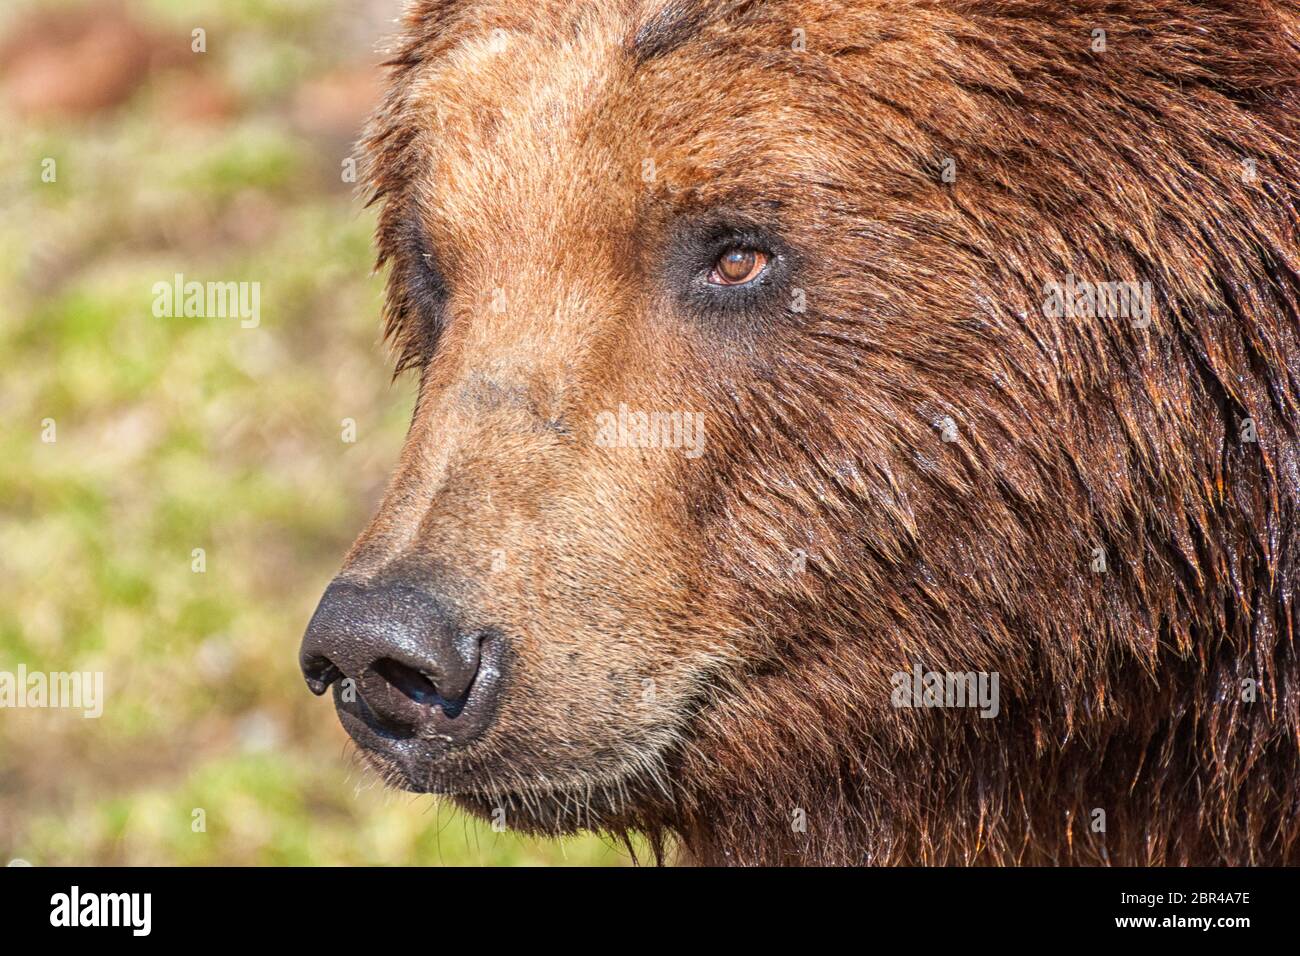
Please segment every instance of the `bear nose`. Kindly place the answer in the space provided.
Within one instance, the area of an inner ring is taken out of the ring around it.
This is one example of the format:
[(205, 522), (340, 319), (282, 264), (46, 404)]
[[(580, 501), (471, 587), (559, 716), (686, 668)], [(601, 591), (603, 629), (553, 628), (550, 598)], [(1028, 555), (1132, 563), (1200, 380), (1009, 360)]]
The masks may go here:
[(352, 679), (353, 687), (340, 687), (335, 700), (342, 711), (360, 700), (359, 715), (369, 723), (376, 719), (387, 730), (410, 733), (434, 724), (438, 735), (454, 743), (463, 743), (481, 728), (482, 721), (459, 720), (471, 700), (479, 711), (491, 703), (489, 691), (495, 692), (495, 681), (485, 681), (481, 693), (474, 693), (483, 663), (483, 647), (490, 633), (461, 629), (445, 604), (422, 589), (402, 584), (363, 585), (337, 581), (329, 585), (308, 626), (298, 660), (310, 691), (320, 696), (336, 682)]

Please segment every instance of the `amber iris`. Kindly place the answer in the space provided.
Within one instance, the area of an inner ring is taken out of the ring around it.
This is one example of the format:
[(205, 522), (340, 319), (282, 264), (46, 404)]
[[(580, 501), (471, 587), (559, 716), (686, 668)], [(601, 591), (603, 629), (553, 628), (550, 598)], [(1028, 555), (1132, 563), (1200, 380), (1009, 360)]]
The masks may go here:
[(765, 254), (753, 249), (734, 247), (723, 253), (715, 263), (708, 281), (720, 285), (741, 285), (752, 281), (760, 275), (767, 264), (768, 258)]

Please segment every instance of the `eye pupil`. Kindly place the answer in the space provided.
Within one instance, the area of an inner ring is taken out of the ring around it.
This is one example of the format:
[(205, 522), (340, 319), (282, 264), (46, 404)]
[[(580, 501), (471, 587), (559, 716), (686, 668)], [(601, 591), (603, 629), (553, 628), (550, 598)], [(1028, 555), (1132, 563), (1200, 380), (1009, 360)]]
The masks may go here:
[(714, 284), (731, 285), (747, 283), (754, 279), (761, 273), (767, 262), (767, 256), (756, 249), (733, 247), (722, 254), (716, 262), (710, 279)]
[(756, 261), (756, 254), (749, 250), (731, 250), (722, 258), (722, 271), (725, 277), (733, 281), (741, 281), (751, 272)]

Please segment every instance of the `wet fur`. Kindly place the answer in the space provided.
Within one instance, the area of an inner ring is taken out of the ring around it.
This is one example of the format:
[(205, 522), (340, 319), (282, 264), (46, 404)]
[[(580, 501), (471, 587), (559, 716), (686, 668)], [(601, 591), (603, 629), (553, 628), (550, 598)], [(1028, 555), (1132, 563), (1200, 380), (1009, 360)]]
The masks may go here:
[[(423, 380), (412, 436), (385, 506), (348, 561), (361, 577), (402, 565), (463, 589), (463, 603), (520, 634), (517, 691), (535, 710), (504, 708), (493, 737), (431, 784), (481, 813), (505, 805), (512, 824), (539, 831), (636, 830), (708, 863), (1144, 864), (1295, 863), (1300, 854), (1300, 683), (1294, 615), (1300, 572), (1300, 7), (1275, 0), (950, 0), (739, 2), (693, 5), (454, 2), (416, 2), (392, 62), (392, 87), (367, 136), (382, 262), (389, 264), (388, 330), (400, 363)], [(788, 241), (808, 311), (706, 317), (654, 283), (677, 220), (723, 209)], [(626, 456), (593, 461), (592, 415), (626, 397), (707, 412), (709, 446), (698, 466)], [(891, 708), (890, 675), (919, 663), (927, 670), (998, 671), (1002, 714)], [(1044, 316), (1044, 285), (1067, 276), (1152, 283), (1153, 325)], [(476, 589), (488, 551), (503, 544), (530, 572)], [(565, 506), (536, 519), (541, 501), (586, 501), (595, 486), (638, 489), (600, 509)], [(662, 699), (636, 714), (617, 687), (662, 674)], [(495, 284), (517, 305), (499, 321), (483, 305)], [(507, 31), (509, 55), (496, 62), (482, 49), (492, 28)], [(572, 556), (537, 543), (561, 527)], [(473, 368), (488, 368), (482, 392), (465, 391)], [(657, 159), (656, 182), (639, 179), (644, 156)], [(1107, 52), (1090, 50), (1092, 28), (1106, 29)], [(1242, 679), (1258, 681), (1258, 700), (1241, 701)], [(1107, 554), (1106, 574), (1091, 571), (1094, 548)], [(796, 548), (809, 555), (802, 574), (789, 569)], [(807, 50), (791, 50), (793, 29), (806, 30)], [(950, 443), (935, 425), (948, 417), (958, 429)], [(417, 268), (424, 255), (440, 259), (438, 275)], [(1259, 441), (1240, 440), (1249, 417)]]

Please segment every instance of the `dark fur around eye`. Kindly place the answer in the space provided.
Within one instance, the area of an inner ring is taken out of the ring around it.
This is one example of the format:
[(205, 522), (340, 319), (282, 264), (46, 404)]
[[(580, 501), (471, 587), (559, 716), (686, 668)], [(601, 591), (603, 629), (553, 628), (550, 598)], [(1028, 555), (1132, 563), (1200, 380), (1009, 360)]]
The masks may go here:
[(447, 284), (425, 235), (418, 226), (413, 225), (404, 230), (405, 234), (394, 258), (395, 268), (390, 277), (389, 297), (390, 333), (395, 337), (398, 354), (398, 371), (424, 364), (431, 358), (446, 322)]
[(407, 279), (410, 284), (410, 291), (418, 300), (421, 311), (431, 316), (435, 310), (440, 311), (447, 296), (447, 283), (424, 234), (416, 226), (411, 232), (405, 255)]
[[(671, 241), (667, 262), (667, 284), (683, 307), (707, 319), (752, 325), (773, 323), (786, 312), (795, 257), (790, 247), (769, 229), (749, 224), (710, 219), (685, 224)], [(734, 248), (754, 249), (768, 256), (767, 266), (753, 281), (741, 285), (725, 286), (709, 283), (709, 277), (719, 257)]]

